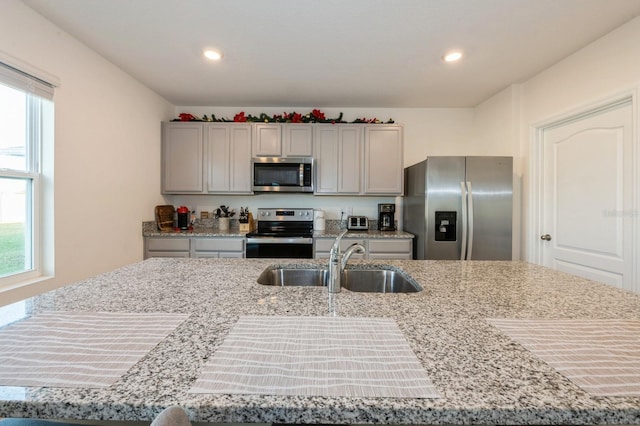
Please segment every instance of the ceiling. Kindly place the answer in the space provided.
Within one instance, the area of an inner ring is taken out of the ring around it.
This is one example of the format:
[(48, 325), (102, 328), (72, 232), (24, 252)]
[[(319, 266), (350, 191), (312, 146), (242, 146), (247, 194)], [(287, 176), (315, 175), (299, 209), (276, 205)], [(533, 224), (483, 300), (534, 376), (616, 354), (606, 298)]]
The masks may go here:
[[(23, 0), (26, 4), (93, 49), (175, 105), (185, 106), (354, 107), (474, 107), (511, 84), (524, 81), (640, 14), (640, 0), (276, 0)], [(461, 62), (451, 65), (440, 60), (444, 52), (454, 48), (462, 49), (466, 55)], [(218, 48), (225, 55), (220, 63), (211, 63), (201, 56), (204, 47)]]

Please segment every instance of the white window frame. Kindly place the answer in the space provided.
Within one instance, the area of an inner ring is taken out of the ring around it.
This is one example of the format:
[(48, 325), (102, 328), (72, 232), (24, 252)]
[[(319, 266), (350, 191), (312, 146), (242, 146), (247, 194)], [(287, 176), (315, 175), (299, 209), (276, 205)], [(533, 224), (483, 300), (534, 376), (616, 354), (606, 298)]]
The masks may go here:
[[(33, 68), (18, 61), (7, 63), (7, 55), (0, 53), (0, 84), (19, 90), (26, 94), (26, 138), (25, 142), (26, 170), (0, 169), (0, 177), (31, 181), (26, 199), (28, 214), (24, 221), (31, 226), (25, 226), (25, 232), (31, 232), (30, 238), (25, 238), (25, 255), (31, 255), (31, 269), (0, 277), (0, 292), (9, 290), (49, 278), (53, 275), (53, 253), (45, 255), (45, 247), (53, 249), (53, 229), (44, 230), (42, 211), (45, 205), (50, 205), (43, 200), (53, 200), (52, 194), (45, 194), (46, 191), (53, 191), (53, 185), (49, 184), (43, 189), (43, 143), (53, 143), (53, 134), (45, 135), (45, 130), (52, 133), (53, 113), (53, 104), (47, 105), (53, 97), (53, 89), (56, 85), (33, 75)], [(23, 71), (15, 66), (23, 65), (27, 71)], [(53, 152), (52, 148), (46, 151)]]

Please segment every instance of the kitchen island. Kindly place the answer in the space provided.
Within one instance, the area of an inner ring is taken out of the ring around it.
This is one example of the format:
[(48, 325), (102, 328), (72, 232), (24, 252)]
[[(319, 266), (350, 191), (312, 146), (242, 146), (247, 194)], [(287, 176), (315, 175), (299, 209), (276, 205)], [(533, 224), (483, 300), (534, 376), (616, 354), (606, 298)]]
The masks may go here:
[[(487, 319), (619, 319), (640, 320), (640, 296), (524, 262), (394, 261), (379, 262), (407, 273), (424, 287), (422, 292), (394, 294), (343, 292), (330, 296), (324, 287), (279, 287), (257, 284), (256, 279), (265, 268), (275, 264), (324, 265), (320, 260), (218, 259), (150, 259), (26, 300), (27, 316), (55, 311), (157, 313), (187, 314), (188, 318), (113, 384), (105, 388), (0, 387), (0, 417), (32, 417), (95, 420), (151, 420), (166, 406), (177, 404), (185, 408), (193, 421), (240, 423), (381, 423), (404, 424), (640, 424), (640, 396), (597, 397), (590, 395), (491, 324)], [(241, 316), (304, 316), (381, 317), (394, 319), (441, 397), (432, 399), (208, 394), (193, 394), (188, 392), (203, 368)], [(351, 261), (354, 267), (372, 265), (374, 261)]]

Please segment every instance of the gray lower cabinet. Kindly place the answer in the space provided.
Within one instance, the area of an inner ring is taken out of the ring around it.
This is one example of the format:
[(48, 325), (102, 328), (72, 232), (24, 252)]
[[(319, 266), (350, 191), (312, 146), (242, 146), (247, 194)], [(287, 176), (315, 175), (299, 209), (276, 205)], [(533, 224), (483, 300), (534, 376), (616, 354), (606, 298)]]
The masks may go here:
[[(314, 240), (314, 258), (319, 259), (328, 259), (330, 256), (330, 251), (336, 238), (318, 238)], [(367, 245), (367, 240), (362, 238), (344, 238), (341, 240), (340, 247), (341, 251), (343, 251), (353, 244), (358, 243), (362, 244), (366, 249)], [(353, 254), (351, 258), (354, 259), (363, 259), (366, 257), (361, 254)]]
[(185, 258), (190, 257), (190, 238), (182, 238), (148, 237), (144, 237), (144, 259), (155, 257), (162, 257)]
[(144, 237), (144, 259), (155, 257), (194, 258), (245, 258), (245, 238), (240, 237), (236, 238), (218, 237), (193, 237), (189, 238), (171, 237)]
[(193, 257), (200, 258), (244, 258), (245, 248), (245, 238), (193, 238), (192, 241), (194, 248), (194, 252)]
[[(144, 258), (161, 257), (188, 258), (245, 258), (245, 238), (238, 237), (144, 237)], [(341, 250), (343, 251), (353, 244), (358, 243), (362, 244), (367, 250), (367, 254), (353, 254), (352, 259), (403, 259), (408, 260), (412, 259), (412, 239), (408, 238), (342, 238), (341, 243)], [(314, 238), (314, 259), (328, 259), (335, 238)]]
[[(367, 250), (367, 255), (355, 254), (351, 257), (354, 259), (399, 259), (408, 260), (412, 259), (412, 239), (408, 238), (343, 238), (341, 241), (341, 250), (343, 251), (354, 243), (360, 243), (364, 245)], [(334, 240), (333, 238), (318, 238), (314, 240), (314, 258), (319, 259), (328, 259)]]
[(395, 259), (412, 260), (412, 247), (413, 239), (369, 239), (368, 254), (368, 259)]

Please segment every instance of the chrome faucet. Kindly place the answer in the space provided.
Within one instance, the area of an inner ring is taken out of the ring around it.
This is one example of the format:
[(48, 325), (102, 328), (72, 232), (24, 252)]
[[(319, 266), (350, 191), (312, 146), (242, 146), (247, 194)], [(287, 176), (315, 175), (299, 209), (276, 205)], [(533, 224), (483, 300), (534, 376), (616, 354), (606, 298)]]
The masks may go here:
[(346, 234), (348, 230), (343, 230), (338, 236), (334, 242), (330, 252), (329, 267), (328, 285), (327, 285), (329, 293), (337, 293), (341, 291), (341, 275), (350, 257), (355, 253), (364, 254), (366, 251), (365, 247), (360, 243), (354, 243), (345, 250), (342, 255), (340, 251), (340, 244), (342, 237)]

